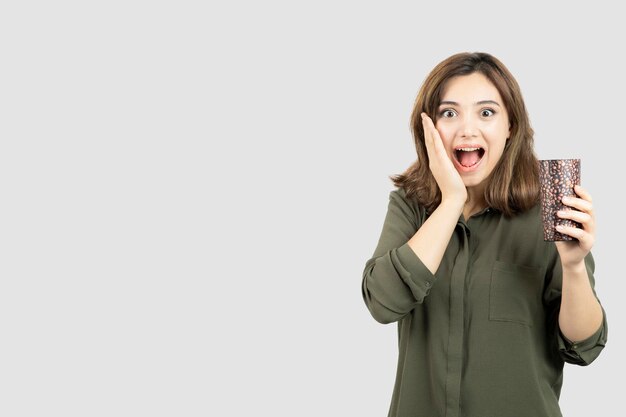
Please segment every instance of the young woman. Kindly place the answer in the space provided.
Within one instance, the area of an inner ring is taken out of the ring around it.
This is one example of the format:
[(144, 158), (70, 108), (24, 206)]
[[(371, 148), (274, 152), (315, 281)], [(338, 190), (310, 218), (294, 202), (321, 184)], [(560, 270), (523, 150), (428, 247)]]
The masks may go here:
[(562, 202), (572, 208), (558, 215), (580, 223), (583, 227), (558, 230), (577, 239), (565, 242), (545, 242), (543, 236), (539, 190), (538, 162), (533, 149), (533, 133), (518, 84), (506, 67), (497, 58), (485, 53), (460, 53), (447, 58), (433, 69), (419, 91), (410, 121), (417, 152), (417, 161), (402, 174), (391, 178), (397, 188), (390, 193), (388, 209), (378, 244), (363, 271), (362, 294), (371, 315), (381, 323), (398, 322), (399, 350), (397, 373), (389, 415), (403, 417), (545, 417), (561, 416), (558, 401), (562, 384), (564, 362), (587, 366), (599, 355), (607, 340), (607, 321), (594, 289), (594, 261), (590, 251), (595, 239), (595, 223), (591, 195), (579, 185), (575, 187), (576, 196)]

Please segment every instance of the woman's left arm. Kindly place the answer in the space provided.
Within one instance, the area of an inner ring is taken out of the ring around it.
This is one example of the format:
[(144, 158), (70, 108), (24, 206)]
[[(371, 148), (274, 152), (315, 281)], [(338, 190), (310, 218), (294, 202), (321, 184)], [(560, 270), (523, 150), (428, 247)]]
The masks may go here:
[(591, 196), (582, 186), (576, 185), (574, 190), (578, 197), (563, 197), (563, 203), (578, 210), (565, 210), (557, 213), (560, 218), (573, 220), (581, 224), (583, 228), (557, 226), (557, 231), (573, 237), (578, 240), (555, 242), (560, 257), (562, 269), (562, 282), (561, 303), (558, 321), (561, 331), (566, 338), (572, 341), (581, 341), (596, 333), (602, 324), (603, 318), (603, 311), (592, 289), (584, 260), (585, 256), (590, 252), (595, 240), (595, 217), (593, 209)]

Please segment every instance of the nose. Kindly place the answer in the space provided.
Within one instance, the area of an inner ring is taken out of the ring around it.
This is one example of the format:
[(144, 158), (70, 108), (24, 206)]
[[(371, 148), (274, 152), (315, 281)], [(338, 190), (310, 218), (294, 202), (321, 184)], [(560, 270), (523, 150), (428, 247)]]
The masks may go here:
[(466, 114), (462, 119), (462, 123), (460, 127), (460, 132), (462, 137), (476, 137), (478, 134), (477, 119), (471, 114)]

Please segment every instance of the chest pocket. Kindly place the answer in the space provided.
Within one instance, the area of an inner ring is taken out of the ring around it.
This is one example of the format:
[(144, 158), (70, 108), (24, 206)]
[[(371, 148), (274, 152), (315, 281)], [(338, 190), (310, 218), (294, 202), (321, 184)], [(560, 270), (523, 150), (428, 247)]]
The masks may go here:
[(489, 303), (489, 319), (493, 321), (502, 321), (519, 323), (532, 327), (533, 321), (543, 312), (542, 305), (543, 274), (541, 268), (520, 265), (499, 261), (495, 261), (491, 277)]

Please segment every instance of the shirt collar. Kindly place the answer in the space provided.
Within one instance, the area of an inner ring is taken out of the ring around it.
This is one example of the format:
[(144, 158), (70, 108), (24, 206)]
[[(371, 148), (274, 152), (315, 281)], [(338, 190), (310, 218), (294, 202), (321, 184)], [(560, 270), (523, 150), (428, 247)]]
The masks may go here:
[[(483, 215), (487, 213), (490, 213), (494, 211), (494, 209), (488, 206), (486, 207), (480, 211), (472, 215), (470, 218), (474, 217), (478, 217)], [(459, 218), (459, 223), (461, 223), (466, 224), (466, 223), (468, 219), (465, 219), (463, 214), (461, 214)]]

